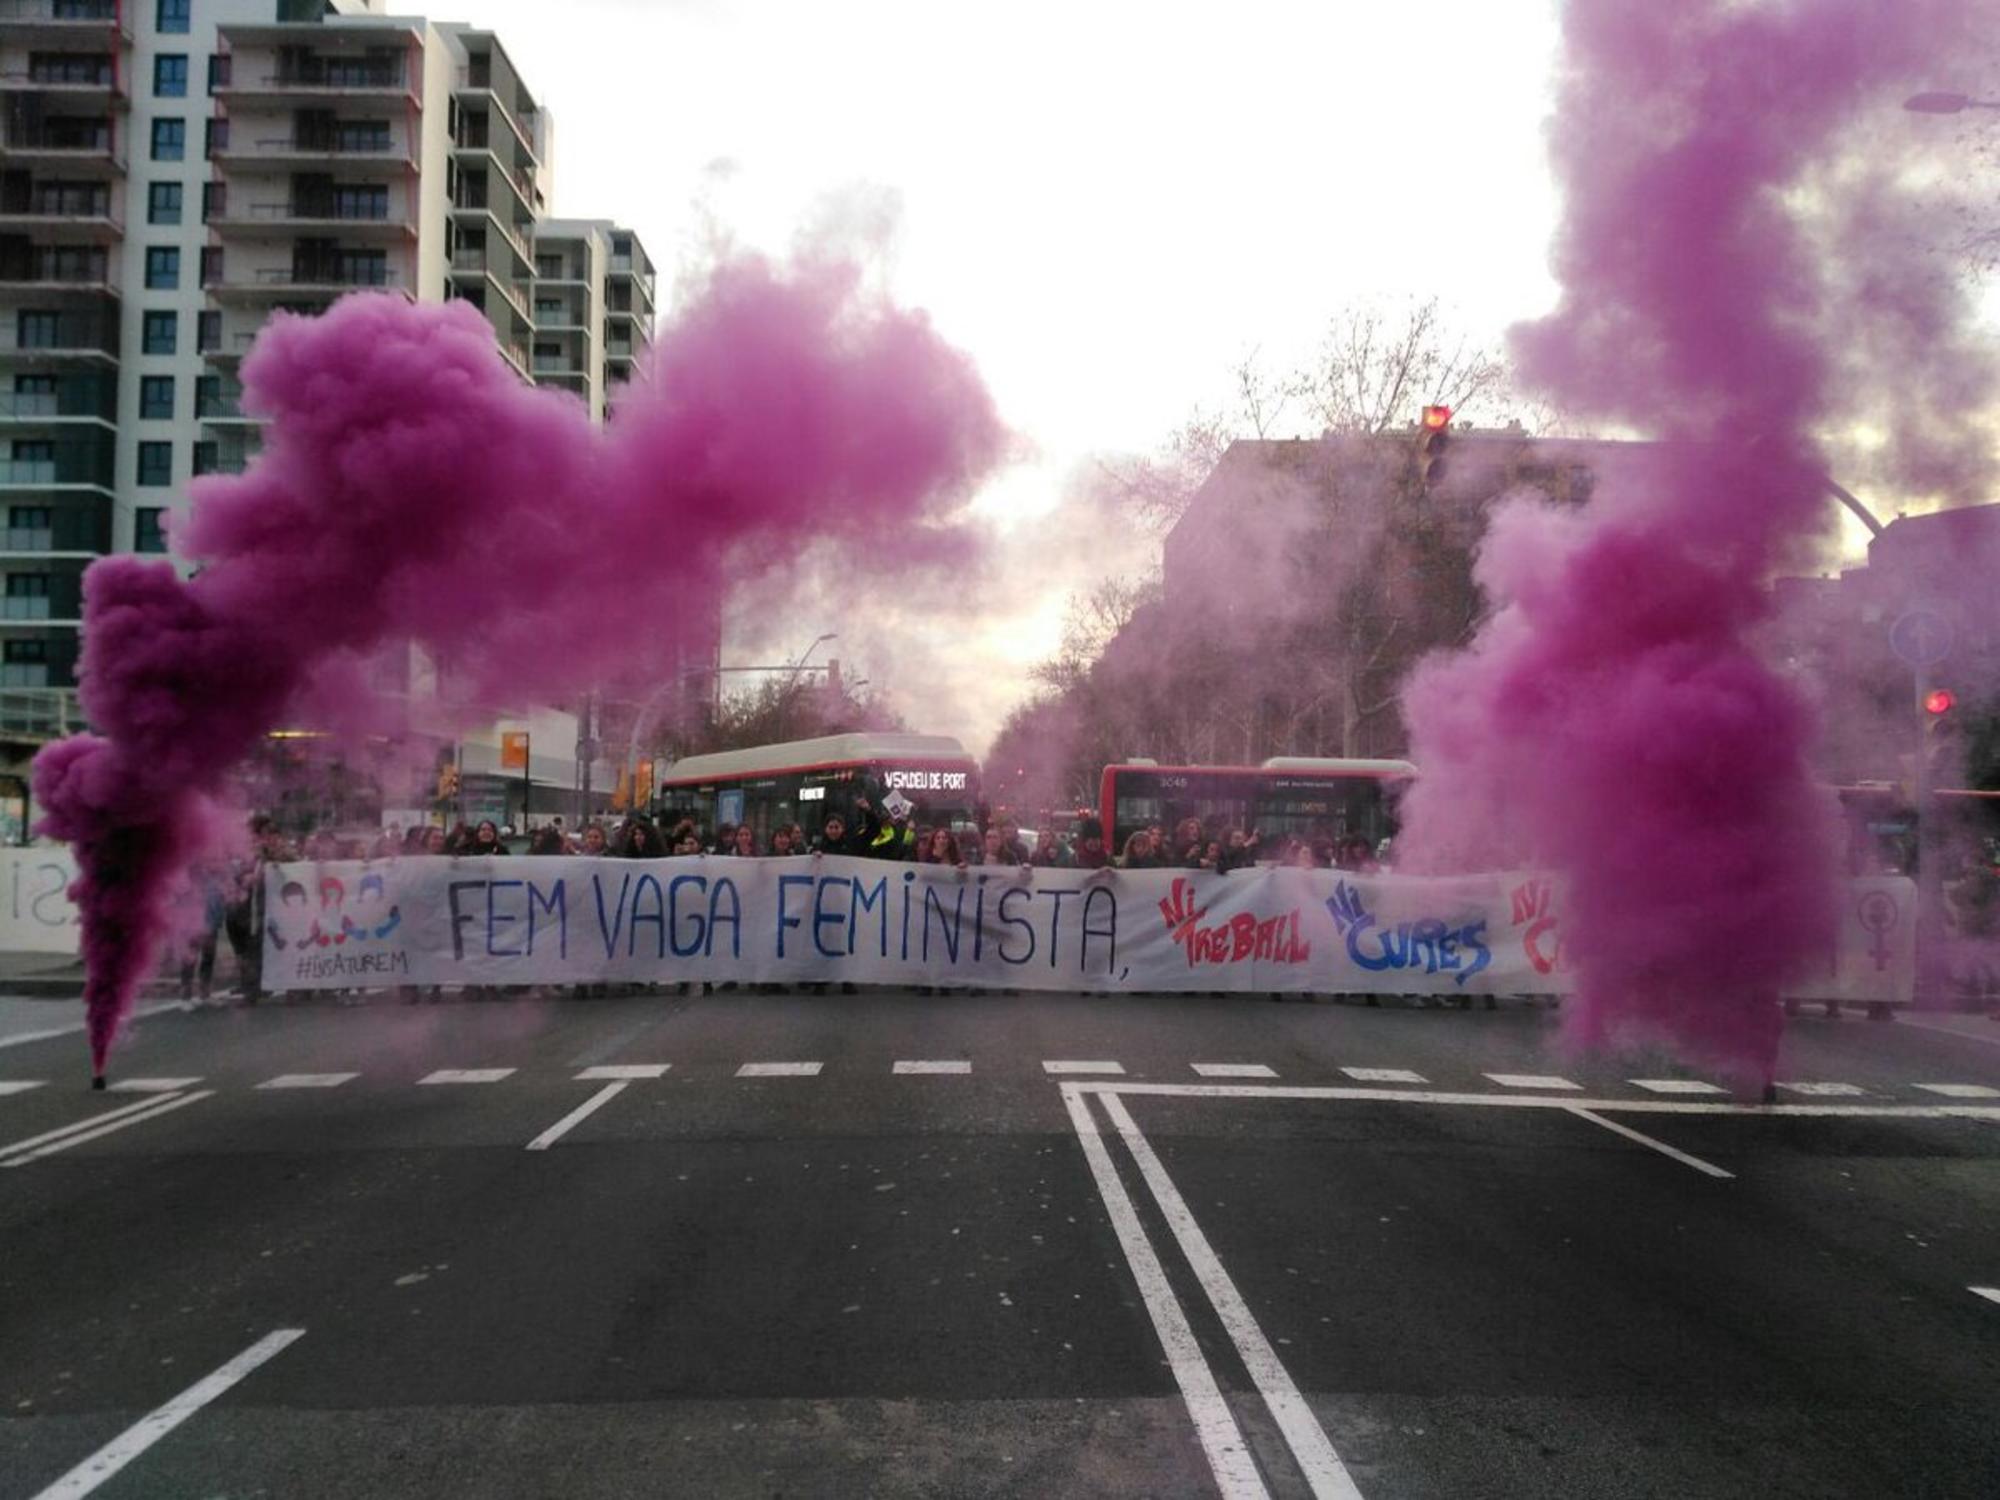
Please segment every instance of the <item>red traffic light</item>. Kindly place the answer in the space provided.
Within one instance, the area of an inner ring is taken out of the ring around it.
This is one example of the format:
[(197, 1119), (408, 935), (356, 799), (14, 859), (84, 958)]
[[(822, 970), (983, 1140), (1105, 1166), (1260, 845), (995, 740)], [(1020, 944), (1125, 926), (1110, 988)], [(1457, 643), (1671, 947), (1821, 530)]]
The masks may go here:
[(1421, 424), (1425, 430), (1434, 432), (1441, 431), (1449, 424), (1452, 416), (1452, 408), (1442, 405), (1427, 405), (1422, 409)]
[(1951, 690), (1944, 688), (1930, 690), (1924, 697), (1923, 706), (1926, 713), (1935, 716), (1943, 715), (1952, 709), (1955, 704), (1955, 695)]

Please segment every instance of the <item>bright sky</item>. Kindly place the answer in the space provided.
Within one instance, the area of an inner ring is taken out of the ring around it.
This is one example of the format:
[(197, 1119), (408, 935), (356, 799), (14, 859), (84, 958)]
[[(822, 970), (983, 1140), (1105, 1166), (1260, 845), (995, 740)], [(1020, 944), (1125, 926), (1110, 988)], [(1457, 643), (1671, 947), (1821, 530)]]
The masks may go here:
[(1552, 300), (1544, 259), (1556, 208), (1541, 149), (1556, 31), (1552, 0), (1178, 5), (1026, 0), (1003, 6), (851, 0), (467, 0), (432, 17), (494, 28), (556, 124), (556, 213), (620, 219), (641, 233), (666, 281), (691, 244), (703, 196), (742, 241), (779, 251), (837, 201), (892, 205), (897, 218), (890, 288), (975, 356), (1009, 422), (1034, 454), (993, 483), (978, 503), (1011, 537), (1019, 584), (956, 607), (949, 593), (881, 620), (809, 618), (735, 622), (724, 656), (800, 649), (823, 629), (840, 631), (839, 654), (892, 695), (915, 729), (958, 734), (981, 752), (1008, 707), (1027, 691), (1026, 667), (1053, 648), (1067, 591), (1133, 563), (1129, 550), (1050, 556), (1034, 529), (1090, 454), (1150, 450), (1198, 403), (1219, 400), (1228, 367), (1254, 347), (1281, 364), (1309, 349), (1332, 312), (1360, 298), (1441, 295), (1465, 329), (1487, 337)]

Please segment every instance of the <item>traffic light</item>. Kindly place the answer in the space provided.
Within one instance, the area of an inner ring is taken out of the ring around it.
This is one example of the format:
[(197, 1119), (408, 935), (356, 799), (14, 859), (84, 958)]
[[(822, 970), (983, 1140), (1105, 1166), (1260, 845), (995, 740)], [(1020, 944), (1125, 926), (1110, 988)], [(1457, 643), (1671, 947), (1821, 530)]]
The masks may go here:
[(653, 760), (642, 760), (637, 763), (633, 793), (633, 804), (636, 809), (644, 809), (650, 806), (653, 794), (654, 764)]
[(1446, 471), (1446, 451), (1449, 444), (1449, 427), (1453, 409), (1444, 405), (1426, 405), (1421, 415), (1418, 463), (1420, 488), (1427, 490), (1443, 481)]
[(452, 801), (460, 794), (460, 772), (456, 764), (446, 764), (439, 767), (437, 783), (437, 801)]
[(1955, 695), (1949, 688), (1937, 688), (1929, 691), (1924, 697), (1923, 705), (1930, 727), (1936, 728), (1955, 705)]

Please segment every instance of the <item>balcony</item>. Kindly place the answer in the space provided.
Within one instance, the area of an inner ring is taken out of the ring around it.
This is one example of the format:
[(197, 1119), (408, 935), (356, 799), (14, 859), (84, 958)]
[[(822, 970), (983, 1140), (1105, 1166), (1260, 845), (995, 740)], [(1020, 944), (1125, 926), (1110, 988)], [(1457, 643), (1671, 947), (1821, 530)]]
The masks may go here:
[(368, 135), (314, 135), (302, 133), (255, 138), (238, 143), (232, 130), (227, 145), (218, 143), (211, 159), (225, 169), (232, 167), (266, 168), (272, 170), (308, 169), (340, 175), (375, 175), (416, 170), (417, 161), (408, 142)]
[(197, 386), (196, 408), (195, 413), (197, 419), (207, 425), (222, 427), (257, 426), (261, 419), (244, 414), (241, 408), (242, 387), (234, 381), (224, 381), (212, 392)]
[[(50, 504), (0, 506), (0, 556), (11, 558), (89, 558), (111, 551), (112, 502), (109, 496), (83, 492), (53, 497)], [(39, 513), (41, 524), (16, 524), (25, 512)]]
[(9, 168), (41, 170), (52, 174), (87, 173), (123, 174), (126, 168), (125, 155), (118, 145), (116, 132), (109, 119), (83, 116), (34, 116), (20, 111), (10, 111), (0, 132), (0, 152)]
[(484, 194), (473, 190), (462, 182), (453, 209), (454, 218), (460, 223), (497, 234), (517, 258), (516, 272), (519, 278), (531, 277), (534, 272), (534, 260), (527, 243), (498, 205), (492, 204)]
[(622, 290), (629, 286), (635, 287), (648, 310), (655, 305), (655, 274), (651, 268), (635, 262), (631, 255), (614, 255), (610, 257), (607, 268), (608, 275)]
[[(292, 106), (322, 106), (346, 100), (365, 100), (398, 108), (421, 109), (422, 99), (403, 57), (303, 56), (282, 55), (276, 59), (247, 57), (240, 54), (234, 56), (228, 82), (218, 84), (214, 96), (228, 107), (255, 105)], [(225, 34), (237, 28), (224, 27)]]
[(258, 268), (249, 277), (233, 276), (208, 288), (210, 297), (221, 303), (236, 303), (331, 299), (353, 291), (379, 291), (409, 295), (401, 268), (366, 261), (351, 264), (302, 262), (287, 266)]
[(256, 202), (233, 206), (232, 195), (225, 195), (222, 210), (210, 213), (209, 228), (219, 236), (246, 236), (264, 238), (295, 234), (337, 235), (357, 243), (383, 244), (417, 240), (417, 230), (412, 213), (386, 206), (344, 204), (333, 198), (319, 197)]
[(28, 256), (10, 256), (0, 244), (0, 302), (13, 304), (23, 297), (85, 292), (113, 298), (121, 296), (120, 289), (111, 277), (108, 257), (102, 253), (81, 260), (47, 254), (42, 247), (34, 247), (39, 252)]
[(92, 423), (106, 427), (116, 427), (115, 386), (109, 377), (73, 376), (56, 381), (56, 389), (48, 391), (0, 391), (0, 424), (28, 427), (59, 426), (69, 423)]
[(44, 686), (22, 687), (0, 693), (0, 736), (43, 740), (63, 737), (87, 728), (74, 688)]
[(504, 262), (498, 269), (483, 249), (462, 247), (453, 253), (451, 265), (451, 279), (456, 285), (477, 287), (497, 293), (524, 326), (533, 326), (527, 303), (512, 279), (503, 274)]
[(530, 379), (528, 347), (524, 343), (503, 339), (499, 339), (497, 346), (499, 354), (525, 380)]
[(0, 187), (0, 232), (31, 233), (46, 241), (107, 243), (123, 236), (121, 197), (102, 184), (20, 180), (17, 176)]
[(130, 25), (118, 0), (0, 0), (0, 42), (73, 47), (103, 38), (108, 31), (124, 44), (131, 41)]
[(113, 479), (110, 441), (108, 435), (102, 442), (87, 444), (74, 442), (54, 445), (53, 455), (48, 457), (0, 459), (0, 491), (111, 490)]
[(523, 117), (505, 103), (499, 93), (491, 87), (490, 76), (476, 77), (467, 69), (460, 69), (456, 96), (463, 115), (468, 105), (483, 106), (505, 124), (520, 150), (529, 161), (540, 164), (532, 134), (534, 112), (531, 107)]
[(37, 96), (46, 101), (71, 100), (121, 110), (129, 108), (130, 100), (115, 57), (109, 53), (99, 57), (66, 57), (26, 68), (0, 71), (0, 96)]
[(50, 362), (77, 361), (116, 364), (119, 356), (118, 322), (115, 316), (101, 317), (57, 314), (53, 319), (29, 313), (16, 315), (12, 321), (0, 317), (0, 363), (16, 366)]

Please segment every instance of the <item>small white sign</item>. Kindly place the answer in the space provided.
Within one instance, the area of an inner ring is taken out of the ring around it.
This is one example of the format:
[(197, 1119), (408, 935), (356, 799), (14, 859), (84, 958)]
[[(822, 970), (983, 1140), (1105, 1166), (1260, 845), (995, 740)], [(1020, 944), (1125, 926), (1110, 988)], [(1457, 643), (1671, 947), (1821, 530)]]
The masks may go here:
[(893, 818), (905, 818), (915, 805), (898, 790), (891, 790), (883, 801), (883, 808)]

